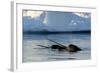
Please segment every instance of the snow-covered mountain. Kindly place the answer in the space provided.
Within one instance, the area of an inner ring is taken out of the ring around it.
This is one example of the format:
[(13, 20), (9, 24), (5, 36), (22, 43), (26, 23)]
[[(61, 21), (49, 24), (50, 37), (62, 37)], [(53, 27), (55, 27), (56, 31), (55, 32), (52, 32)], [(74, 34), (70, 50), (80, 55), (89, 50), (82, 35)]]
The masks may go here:
[(26, 31), (42, 31), (47, 29), (48, 28), (44, 25), (43, 20), (45, 17), (44, 13), (39, 16), (40, 17), (33, 18), (30, 16), (23, 16), (23, 30)]
[(59, 32), (64, 31), (75, 31), (86, 30), (90, 30), (91, 28), (91, 18), (89, 13), (83, 13), (79, 14), (81, 13), (66, 12), (61, 12), (47, 11), (48, 12), (43, 12), (41, 15), (34, 18), (33, 18), (30, 16), (23, 16), (23, 27), (24, 31), (53, 31), (51, 32), (56, 31), (61, 31)]

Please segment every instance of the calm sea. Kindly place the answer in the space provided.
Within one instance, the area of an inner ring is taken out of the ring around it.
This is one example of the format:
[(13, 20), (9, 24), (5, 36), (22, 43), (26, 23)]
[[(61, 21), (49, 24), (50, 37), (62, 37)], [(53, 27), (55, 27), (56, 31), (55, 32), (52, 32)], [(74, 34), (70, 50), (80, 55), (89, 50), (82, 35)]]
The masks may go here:
[[(24, 34), (23, 37), (23, 47), (22, 51), (23, 59), (22, 58), (23, 62), (36, 62), (51, 61), (60, 61), (67, 60), (65, 61), (70, 60), (86, 60), (91, 58), (91, 35), (89, 34), (74, 34), (66, 33), (64, 34), (44, 34), (46, 35), (42, 34), (44, 35), (40, 34)], [(66, 51), (60, 51), (56, 49), (56, 50), (50, 48), (46, 48), (38, 46), (39, 45), (50, 46), (55, 44), (57, 44), (48, 40), (47, 39), (47, 38), (51, 39), (64, 45), (67, 46), (70, 44), (72, 44), (76, 45), (82, 49), (83, 50), (75, 53), (70, 53)]]

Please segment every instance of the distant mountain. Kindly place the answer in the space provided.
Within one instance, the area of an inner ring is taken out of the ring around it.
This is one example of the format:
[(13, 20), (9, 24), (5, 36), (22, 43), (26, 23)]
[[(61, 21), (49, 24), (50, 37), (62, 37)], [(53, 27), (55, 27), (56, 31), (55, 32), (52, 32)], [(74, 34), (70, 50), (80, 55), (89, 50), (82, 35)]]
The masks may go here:
[(42, 17), (46, 15), (43, 14), (42, 15), (36, 18), (32, 18), (31, 16), (23, 16), (23, 28), (24, 32), (27, 31), (39, 31), (46, 30), (46, 27), (43, 22), (44, 17)]
[[(85, 12), (84, 14), (83, 12), (84, 16), (83, 15), (81, 16), (72, 12), (58, 12), (50, 11), (48, 12), (43, 12), (40, 16), (33, 18), (30, 16), (23, 16), (23, 28), (24, 32), (30, 31), (33, 32), (42, 31), (55, 32), (59, 32), (74, 31), (80, 31), (91, 30), (91, 18), (92, 17), (88, 16), (89, 12), (85, 17)], [(86, 17), (87, 16), (89, 17)]]

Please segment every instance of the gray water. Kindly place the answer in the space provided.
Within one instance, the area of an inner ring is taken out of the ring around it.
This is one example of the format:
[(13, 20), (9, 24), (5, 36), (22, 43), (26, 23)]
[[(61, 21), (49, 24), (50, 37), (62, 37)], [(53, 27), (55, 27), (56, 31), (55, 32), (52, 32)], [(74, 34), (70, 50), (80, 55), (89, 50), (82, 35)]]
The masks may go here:
[[(24, 34), (23, 37), (23, 45), (22, 54), (23, 56), (22, 61), (25, 62), (36, 62), (51, 61), (60, 61), (67, 60), (65, 61), (70, 60), (86, 60), (91, 58), (91, 40), (90, 36), (91, 38), (90, 34), (71, 34), (65, 33), (67, 34), (44, 34), (46, 35), (38, 34)], [(48, 40), (47, 39), (47, 38), (51, 39), (64, 45), (67, 46), (70, 44), (72, 44), (76, 45), (82, 49), (83, 50), (75, 53), (70, 53), (66, 51), (60, 51), (56, 49), (56, 50), (49, 48), (44, 48), (37, 45), (39, 45), (50, 46), (54, 44), (55, 44), (55, 43)]]

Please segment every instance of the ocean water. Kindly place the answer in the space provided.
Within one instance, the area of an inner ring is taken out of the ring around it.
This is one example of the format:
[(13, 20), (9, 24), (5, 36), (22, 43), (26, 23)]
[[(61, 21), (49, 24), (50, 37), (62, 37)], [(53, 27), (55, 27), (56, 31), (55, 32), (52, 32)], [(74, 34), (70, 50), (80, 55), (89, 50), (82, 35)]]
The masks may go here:
[[(52, 61), (60, 61), (67, 60), (65, 61), (72, 60), (86, 60), (91, 59), (91, 36), (90, 34), (86, 34), (80, 33), (82, 34), (76, 33), (78, 34), (74, 33), (70, 34), (71, 33), (66, 33), (62, 34), (24, 34), (23, 37), (23, 42), (22, 57), (23, 57), (22, 60), (24, 62), (37, 62)], [(72, 53), (70, 53), (66, 51), (60, 51), (56, 49), (55, 50), (50, 48), (46, 48), (38, 46), (39, 45), (50, 46), (55, 44), (57, 44), (46, 39), (48, 38), (55, 41), (60, 43), (66, 46), (70, 45), (68, 44), (72, 44), (76, 45), (82, 49), (83, 50), (78, 52)]]

